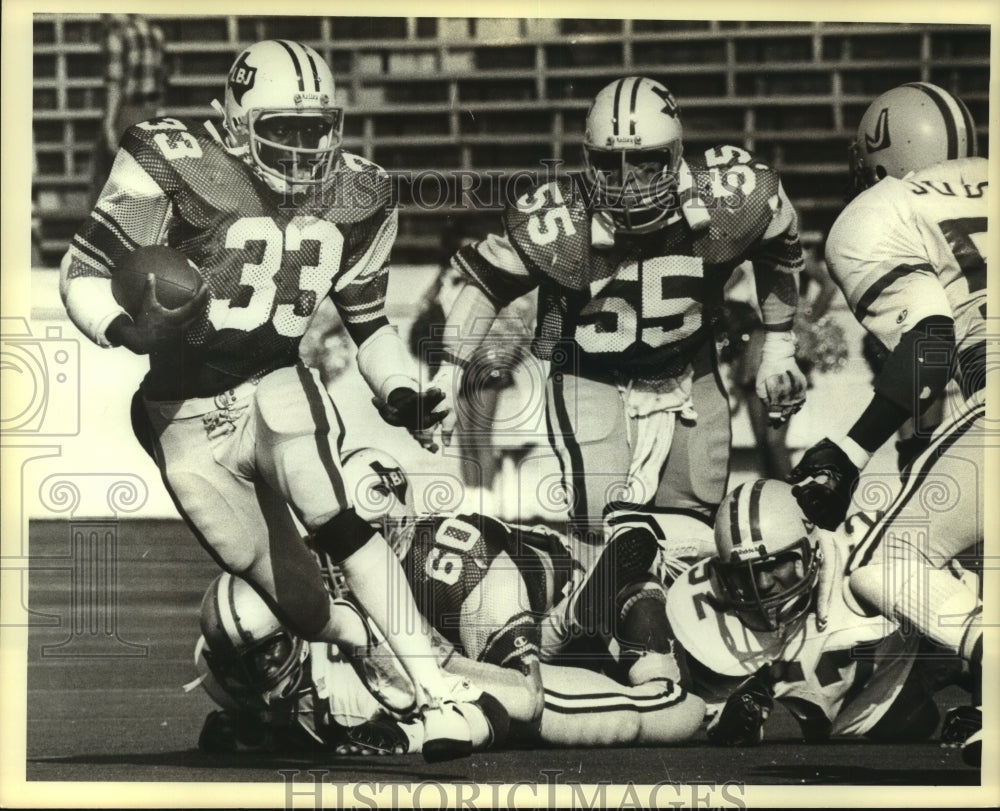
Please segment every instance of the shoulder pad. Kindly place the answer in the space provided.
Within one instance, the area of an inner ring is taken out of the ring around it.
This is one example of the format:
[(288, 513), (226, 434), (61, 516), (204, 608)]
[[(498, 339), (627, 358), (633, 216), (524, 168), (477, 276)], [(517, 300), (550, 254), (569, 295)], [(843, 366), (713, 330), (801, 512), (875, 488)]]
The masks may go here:
[(200, 122), (168, 117), (163, 117), (142, 122), (131, 127), (124, 135), (122, 145), (168, 195), (189, 190), (218, 209), (231, 209), (234, 204), (248, 217), (263, 213), (262, 193), (265, 185), (256, 179), (251, 168), (241, 159), (232, 155)]
[(378, 165), (364, 158), (348, 152), (341, 152), (334, 167), (330, 180), (323, 190), (324, 218), (332, 222), (341, 223), (359, 222), (393, 206), (392, 186), (388, 174)]
[(532, 275), (543, 275), (570, 289), (583, 289), (590, 283), (590, 277), (582, 268), (589, 267), (590, 245), (590, 216), (578, 190), (571, 179), (565, 178), (537, 186), (507, 207), (503, 219), (509, 240)]
[(725, 145), (708, 149), (701, 155), (688, 160), (697, 192), (710, 217), (710, 228), (695, 243), (709, 261), (721, 262), (739, 257), (764, 233), (778, 207), (779, 178), (774, 170), (740, 147)]

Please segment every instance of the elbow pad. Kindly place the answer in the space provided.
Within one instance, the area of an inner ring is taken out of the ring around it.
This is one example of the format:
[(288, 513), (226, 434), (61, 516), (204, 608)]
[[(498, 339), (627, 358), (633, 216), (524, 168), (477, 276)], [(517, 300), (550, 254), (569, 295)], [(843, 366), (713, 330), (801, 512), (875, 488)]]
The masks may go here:
[(887, 359), (874, 383), (875, 392), (913, 415), (921, 413), (945, 387), (953, 371), (955, 344), (954, 320), (945, 315), (935, 315), (923, 319), (901, 337), (899, 343)]

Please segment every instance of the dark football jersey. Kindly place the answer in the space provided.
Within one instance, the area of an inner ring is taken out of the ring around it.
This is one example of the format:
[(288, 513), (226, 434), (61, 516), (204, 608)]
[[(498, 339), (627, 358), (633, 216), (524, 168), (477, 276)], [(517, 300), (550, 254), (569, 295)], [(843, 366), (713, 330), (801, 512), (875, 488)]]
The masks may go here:
[(402, 562), (419, 609), (435, 628), (469, 658), (505, 667), (516, 667), (526, 671), (526, 663), (538, 656), (540, 639), (539, 620), (560, 595), (575, 567), (563, 543), (551, 531), (509, 524), (478, 514), (424, 516), (417, 520), (412, 546)]
[(211, 293), (210, 303), (200, 318), (186, 328), (183, 344), (153, 354), (143, 391), (151, 400), (213, 395), (297, 361), (299, 341), (321, 298), (331, 294), (351, 335), (358, 344), (383, 325), (387, 275), (384, 265), (395, 234), (396, 217), (387, 176), (372, 163), (343, 152), (328, 182), (293, 197), (271, 189), (244, 159), (222, 144), (211, 127), (167, 117), (141, 123), (126, 132), (109, 181), (93, 213), (71, 243), (68, 277), (111, 276), (120, 257), (141, 245), (166, 244), (183, 252), (198, 268)]
[(620, 371), (632, 377), (661, 378), (680, 374), (709, 336), (723, 296), (723, 289), (734, 268), (745, 261), (790, 273), (802, 268), (802, 257), (794, 210), (782, 191), (777, 174), (737, 147), (718, 147), (685, 162), (691, 183), (680, 194), (686, 208), (702, 210), (704, 222), (694, 229), (683, 207), (676, 209), (662, 229), (646, 235), (616, 234), (608, 241), (594, 240), (594, 212), (589, 208), (587, 189), (578, 176), (543, 184), (507, 209), (504, 216), (506, 239), (518, 261), (501, 268), (489, 258), (505, 254), (487, 240), (461, 249), (455, 263), (497, 303), (504, 305), (538, 285), (539, 301), (534, 351), (539, 358), (570, 366)]

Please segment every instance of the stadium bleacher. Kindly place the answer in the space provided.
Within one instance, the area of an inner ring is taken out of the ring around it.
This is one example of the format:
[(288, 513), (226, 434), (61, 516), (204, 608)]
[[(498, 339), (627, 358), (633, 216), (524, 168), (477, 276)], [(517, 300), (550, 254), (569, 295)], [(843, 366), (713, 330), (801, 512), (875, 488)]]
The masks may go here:
[[(579, 143), (587, 107), (594, 92), (616, 76), (638, 72), (665, 81), (681, 102), (688, 151), (728, 142), (750, 149), (781, 172), (787, 190), (801, 212), (805, 243), (818, 242), (841, 206), (847, 146), (856, 120), (873, 96), (905, 80), (932, 81), (963, 97), (979, 124), (980, 148), (986, 150), (990, 28), (975, 25), (477, 18), (423, 18), (175, 16), (150, 14), (166, 31), (169, 78), (167, 112), (179, 116), (209, 116), (233, 56), (247, 43), (270, 36), (300, 39), (318, 49), (332, 65), (346, 107), (346, 146), (392, 171), (439, 172), (447, 188), (438, 205), (415, 207), (404, 193), (395, 261), (410, 264), (438, 260), (442, 230), (448, 218), (482, 218), (481, 206), (452, 207), (462, 172), (538, 170), (542, 159), (562, 159), (566, 170), (580, 168)], [(100, 20), (97, 14), (37, 14), (34, 18), (33, 126), (37, 165), (33, 191), (41, 223), (43, 262), (55, 265), (85, 214), (92, 147), (98, 133), (103, 97)]]

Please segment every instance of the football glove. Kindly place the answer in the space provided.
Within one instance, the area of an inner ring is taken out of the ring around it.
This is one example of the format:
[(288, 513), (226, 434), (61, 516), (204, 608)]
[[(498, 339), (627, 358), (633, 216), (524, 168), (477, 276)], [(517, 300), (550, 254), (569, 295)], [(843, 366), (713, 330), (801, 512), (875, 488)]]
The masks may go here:
[(432, 429), (448, 415), (450, 409), (435, 410), (445, 399), (444, 392), (435, 387), (419, 392), (407, 387), (400, 386), (392, 390), (384, 401), (376, 396), (372, 401), (383, 419), (389, 425), (407, 428), (423, 447), (434, 452), (437, 448), (431, 437)]
[(761, 360), (757, 371), (755, 387), (758, 396), (767, 408), (771, 426), (778, 427), (801, 409), (806, 397), (807, 382), (795, 359), (796, 340), (792, 332), (766, 332), (763, 340)]
[(763, 740), (763, 726), (773, 708), (773, 691), (757, 673), (742, 681), (730, 696), (722, 710), (708, 724), (707, 733), (710, 743), (717, 746), (755, 746)]
[(807, 518), (823, 529), (834, 530), (844, 521), (855, 488), (860, 476), (860, 471), (841, 448), (831, 440), (825, 438), (806, 451), (801, 459), (786, 478), (787, 482), (793, 485), (792, 492)]

